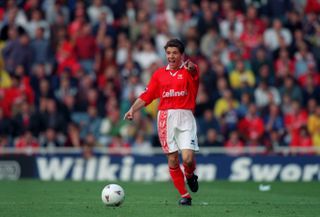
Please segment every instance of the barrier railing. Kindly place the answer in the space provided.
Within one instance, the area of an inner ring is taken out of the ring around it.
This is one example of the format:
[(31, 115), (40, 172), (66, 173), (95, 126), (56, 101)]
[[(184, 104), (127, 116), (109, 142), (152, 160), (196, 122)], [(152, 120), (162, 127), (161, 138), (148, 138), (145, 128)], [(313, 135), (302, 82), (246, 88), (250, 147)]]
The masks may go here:
[[(232, 155), (249, 154), (263, 154), (268, 155), (279, 154), (283, 155), (302, 154), (307, 154), (320, 155), (320, 147), (313, 146), (315, 147), (277, 147), (272, 150), (269, 150), (265, 147), (244, 147), (240, 149), (238, 148), (211, 147), (201, 147), (199, 153), (203, 155), (214, 154), (228, 154)], [(0, 155), (7, 154), (24, 154), (28, 155), (35, 154), (72, 154), (81, 153), (85, 150), (80, 147), (50, 147), (46, 148), (42, 147), (38, 148), (34, 148), (30, 147), (16, 149), (18, 148), (6, 147), (7, 148), (2, 147), (0, 150)], [(109, 147), (95, 147), (91, 149), (92, 152), (102, 154), (110, 154)], [(153, 147), (151, 154), (161, 154), (163, 153), (161, 148)], [(129, 154), (133, 154), (144, 155), (140, 153), (135, 153), (134, 151)], [(120, 151), (121, 154), (121, 148)]]

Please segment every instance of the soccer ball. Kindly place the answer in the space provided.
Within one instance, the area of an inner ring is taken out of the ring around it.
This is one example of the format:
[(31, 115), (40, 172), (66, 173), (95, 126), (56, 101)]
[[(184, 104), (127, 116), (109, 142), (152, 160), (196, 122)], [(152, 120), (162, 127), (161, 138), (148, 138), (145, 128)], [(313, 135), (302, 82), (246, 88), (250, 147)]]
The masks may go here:
[(123, 189), (120, 185), (114, 184), (109, 184), (104, 187), (101, 194), (101, 198), (104, 204), (105, 204), (108, 206), (119, 206), (123, 203), (125, 196), (124, 190)]

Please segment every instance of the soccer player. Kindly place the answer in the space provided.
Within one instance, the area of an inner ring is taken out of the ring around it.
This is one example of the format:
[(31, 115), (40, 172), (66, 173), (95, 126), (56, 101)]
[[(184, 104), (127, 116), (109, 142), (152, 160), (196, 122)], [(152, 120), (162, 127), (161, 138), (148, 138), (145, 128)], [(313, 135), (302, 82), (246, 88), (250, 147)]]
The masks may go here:
[[(145, 91), (139, 96), (125, 115), (123, 119), (132, 120), (134, 117), (134, 113), (151, 103), (155, 98), (160, 98), (157, 121), (158, 129), (158, 134), (163, 151), (167, 156), (170, 175), (175, 187), (179, 191), (181, 198), (178, 205), (182, 205), (191, 206), (191, 197), (185, 186), (185, 182), (184, 175), (185, 175), (189, 187), (192, 192), (198, 192), (198, 177), (194, 173), (196, 167), (195, 152), (199, 150), (197, 138), (197, 133), (196, 122), (193, 114), (199, 83), (199, 73), (197, 65), (189, 60), (183, 61), (184, 57), (184, 45), (179, 39), (170, 39), (164, 47), (166, 54), (168, 65), (160, 68), (155, 71)], [(184, 174), (180, 167), (178, 151), (181, 151), (184, 170)]]

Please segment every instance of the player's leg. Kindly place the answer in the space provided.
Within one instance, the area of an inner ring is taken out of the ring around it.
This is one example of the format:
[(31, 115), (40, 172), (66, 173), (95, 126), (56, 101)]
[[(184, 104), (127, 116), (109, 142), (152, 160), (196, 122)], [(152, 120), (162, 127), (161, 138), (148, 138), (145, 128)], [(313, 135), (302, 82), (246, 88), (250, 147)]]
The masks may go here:
[(175, 139), (177, 143), (178, 148), (182, 151), (182, 156), (185, 174), (187, 181), (189, 187), (192, 192), (198, 192), (198, 183), (197, 181), (198, 177), (194, 173), (196, 167), (195, 154), (196, 151), (199, 151), (197, 136), (197, 128), (195, 119), (191, 111), (183, 110), (178, 113), (179, 120), (175, 134)]
[(194, 174), (194, 172), (196, 168), (196, 162), (195, 157), (194, 150), (188, 149), (183, 149), (182, 152), (182, 157), (183, 161), (184, 171), (186, 177), (187, 183), (189, 187), (192, 192), (197, 192), (199, 187), (197, 179), (198, 179), (198, 176)]
[(169, 172), (174, 185), (180, 194), (181, 196), (181, 200), (180, 198), (179, 204), (184, 205), (191, 205), (191, 199), (190, 195), (187, 190), (185, 186), (184, 176), (182, 171), (180, 167), (179, 158), (178, 152), (173, 152), (175, 153), (171, 153), (167, 154), (168, 164), (169, 168)]
[(174, 139), (174, 127), (172, 118), (169, 118), (174, 116), (170, 116), (168, 111), (159, 111), (158, 116), (158, 134), (161, 145), (164, 153), (167, 155), (169, 171), (172, 181), (175, 187), (181, 195), (181, 200), (180, 198), (179, 204), (184, 205), (191, 205), (191, 198), (186, 188), (183, 173), (180, 167), (179, 159), (178, 148)]

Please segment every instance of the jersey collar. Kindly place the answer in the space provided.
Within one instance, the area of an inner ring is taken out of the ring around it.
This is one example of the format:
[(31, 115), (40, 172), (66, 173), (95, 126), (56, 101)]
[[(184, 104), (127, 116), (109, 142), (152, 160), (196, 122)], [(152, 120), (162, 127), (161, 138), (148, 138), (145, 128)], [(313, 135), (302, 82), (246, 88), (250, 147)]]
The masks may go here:
[[(178, 69), (181, 69), (185, 64), (186, 63), (182, 62), (181, 63)], [(173, 70), (171, 69), (170, 69), (170, 65), (168, 64), (167, 63), (166, 70)]]

